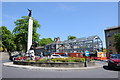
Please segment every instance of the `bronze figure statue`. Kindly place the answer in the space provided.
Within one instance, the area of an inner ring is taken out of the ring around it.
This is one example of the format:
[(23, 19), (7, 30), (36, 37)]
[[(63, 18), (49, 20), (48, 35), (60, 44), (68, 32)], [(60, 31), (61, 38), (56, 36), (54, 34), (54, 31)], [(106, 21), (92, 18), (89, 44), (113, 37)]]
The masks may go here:
[(28, 16), (31, 17), (32, 15), (32, 10), (28, 9), (29, 13)]

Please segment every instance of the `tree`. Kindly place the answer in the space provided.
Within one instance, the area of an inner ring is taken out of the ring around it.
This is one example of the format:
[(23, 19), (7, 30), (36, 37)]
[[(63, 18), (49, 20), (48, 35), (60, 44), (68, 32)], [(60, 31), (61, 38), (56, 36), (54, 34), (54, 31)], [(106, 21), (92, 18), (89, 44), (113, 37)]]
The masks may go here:
[[(15, 37), (15, 39), (14, 40), (17, 46), (17, 50), (24, 50), (26, 53), (27, 49), (27, 40), (28, 36), (27, 38), (28, 34), (28, 28), (29, 16), (22, 16), (22, 19), (19, 19), (14, 22), (16, 26), (13, 31), (13, 33)], [(39, 28), (40, 28), (40, 24), (38, 24), (38, 21), (33, 18), (33, 32), (32, 41), (34, 42), (38, 42), (39, 38), (40, 35), (36, 32), (38, 27)]]
[(77, 38), (74, 36), (69, 35), (68, 38), (68, 40), (75, 39)]
[(114, 36), (114, 43), (115, 41), (114, 45), (116, 49), (118, 54), (120, 54), (120, 33), (115, 35)]
[(54, 41), (50, 38), (44, 38), (40, 39), (38, 43), (40, 47), (41, 46), (44, 46), (48, 44), (53, 42)]
[(2, 33), (0, 33), (2, 36), (2, 46), (3, 50), (7, 49), (7, 51), (14, 51), (16, 48), (16, 46), (14, 42), (14, 37), (12, 33), (4, 26), (0, 27), (0, 28), (2, 31)]

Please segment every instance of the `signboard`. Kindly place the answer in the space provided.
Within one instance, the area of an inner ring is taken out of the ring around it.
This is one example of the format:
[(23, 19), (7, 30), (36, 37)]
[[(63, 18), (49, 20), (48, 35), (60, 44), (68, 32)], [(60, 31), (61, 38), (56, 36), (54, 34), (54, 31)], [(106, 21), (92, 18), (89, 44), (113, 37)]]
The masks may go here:
[(85, 52), (85, 56), (89, 56), (89, 51), (86, 50)]
[(97, 55), (97, 57), (106, 57), (106, 53), (104, 52), (98, 52)]

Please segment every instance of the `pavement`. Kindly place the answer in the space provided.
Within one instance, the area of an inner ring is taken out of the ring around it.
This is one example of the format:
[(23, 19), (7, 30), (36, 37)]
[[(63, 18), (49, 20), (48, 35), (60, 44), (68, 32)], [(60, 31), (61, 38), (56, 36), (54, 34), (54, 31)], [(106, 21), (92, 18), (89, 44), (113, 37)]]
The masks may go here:
[(33, 69), (46, 70), (79, 70), (83, 69), (81, 70), (86, 69), (92, 69), (96, 68), (103, 67), (103, 64), (99, 63), (95, 63), (97, 64), (94, 66), (89, 67), (85, 67), (73, 68), (66, 68), (62, 67), (64, 68), (58, 67), (42, 67), (32, 66), (20, 65), (16, 65), (12, 63), (14, 62), (7, 62), (3, 63), (3, 66), (13, 67), (27, 69)]

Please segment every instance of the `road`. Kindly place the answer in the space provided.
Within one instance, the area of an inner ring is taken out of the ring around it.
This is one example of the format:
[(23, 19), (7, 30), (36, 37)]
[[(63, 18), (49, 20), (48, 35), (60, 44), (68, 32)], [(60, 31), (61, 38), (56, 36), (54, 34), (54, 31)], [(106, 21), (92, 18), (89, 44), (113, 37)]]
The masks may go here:
[[(103, 67), (91, 69), (81, 70), (64, 70), (66, 71), (62, 70), (63, 71), (55, 70), (46, 70), (30, 69), (25, 69), (21, 68), (9, 67), (3, 66), (2, 69), (2, 77), (5, 78), (118, 78), (118, 71), (114, 70), (108, 70), (107, 65), (104, 65)], [(103, 64), (103, 63), (104, 62), (100, 63)]]
[(117, 71), (113, 71), (105, 70), (102, 68), (90, 69), (86, 70), (72, 71), (74, 70), (68, 71), (63, 71), (47, 70), (38, 70), (32, 69), (34, 70), (27, 69), (17, 68), (9, 67), (5, 67), (5, 66), (1, 69), (3, 69), (2, 76), (4, 78), (116, 78), (118, 77), (118, 73)]
[[(103, 65), (103, 67), (96, 68), (92, 69), (80, 70), (61, 70), (63, 71), (57, 70), (44, 70), (32, 69), (28, 69), (18, 68), (12, 67), (2, 66), (2, 78), (118, 78), (118, 70), (109, 70), (107, 66), (107, 63), (106, 62), (102, 62), (98, 61), (97, 63), (99, 63)], [(9, 61), (6, 59), (1, 60), (4, 62), (2, 63), (7, 62)]]

